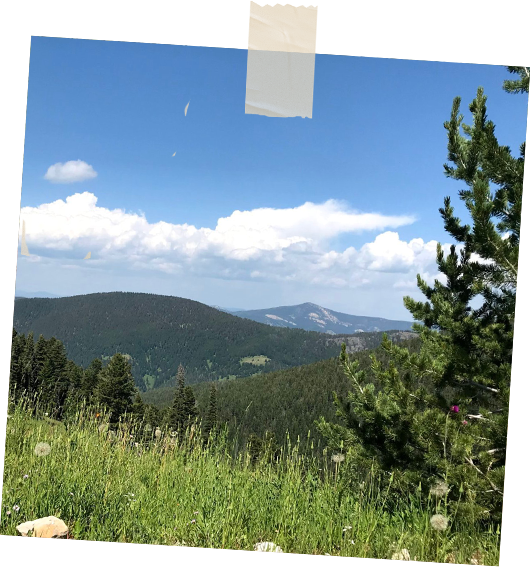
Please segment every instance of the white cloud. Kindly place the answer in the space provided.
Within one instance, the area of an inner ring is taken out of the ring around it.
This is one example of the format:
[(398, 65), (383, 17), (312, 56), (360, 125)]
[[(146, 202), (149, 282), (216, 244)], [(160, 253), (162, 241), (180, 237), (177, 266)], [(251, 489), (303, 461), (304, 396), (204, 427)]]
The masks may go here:
[(248, 211), (235, 211), (230, 216), (219, 219), (215, 229), (163, 222), (149, 223), (144, 215), (116, 209), (112, 210), (97, 206), (97, 197), (85, 191), (38, 207), (24, 207), (21, 212), (26, 224), (26, 240), (33, 254), (65, 261), (84, 257), (88, 249), (92, 251), (91, 265), (95, 268), (162, 272), (168, 274), (186, 274), (224, 279), (287, 282), (337, 288), (376, 286), (392, 287), (399, 280), (411, 282), (417, 273), (435, 273), (436, 242), (424, 242), (420, 237), (407, 242), (400, 240), (398, 233), (391, 231), (382, 232), (358, 249), (351, 247), (342, 252), (331, 249), (330, 240), (342, 234), (399, 227), (414, 222), (412, 216), (387, 216), (376, 213), (363, 213), (350, 209), (346, 203), (333, 200), (318, 204), (308, 202), (298, 207), (286, 209), (261, 208)]
[(97, 173), (92, 166), (81, 160), (76, 160), (63, 163), (57, 163), (49, 167), (44, 177), (46, 179), (54, 183), (73, 183), (95, 178)]

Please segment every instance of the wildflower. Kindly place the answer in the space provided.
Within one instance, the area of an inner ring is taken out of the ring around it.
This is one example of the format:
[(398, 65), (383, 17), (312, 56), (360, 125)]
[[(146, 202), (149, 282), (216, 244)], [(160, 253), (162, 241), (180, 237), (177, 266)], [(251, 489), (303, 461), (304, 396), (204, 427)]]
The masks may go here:
[(6, 515), (11, 515), (11, 510), (7, 510), (6, 513)]
[(23, 479), (28, 479), (29, 477), (28, 473), (27, 475), (26, 473), (23, 477)]
[(345, 459), (345, 455), (341, 453), (337, 453), (339, 454), (333, 454), (331, 458), (332, 462), (336, 463), (340, 463), (344, 461)]
[(394, 560), (402, 560), (409, 561), (410, 559), (410, 555), (408, 550), (406, 549), (401, 549), (403, 550), (398, 551), (393, 554), (391, 559)]
[(451, 411), (454, 413), (459, 413), (460, 409), (459, 411), (459, 406), (455, 405), (454, 405), (452, 406), (451, 407)]
[(345, 526), (342, 531), (345, 532), (348, 530), (351, 530), (352, 528), (352, 526)]
[(45, 416), (48, 416), (49, 415), (48, 412), (45, 412)]
[(463, 425), (467, 425), (468, 423), (468, 421), (467, 420), (463, 420), (462, 423)]
[(21, 509), (20, 508), (18, 505), (14, 505), (13, 508), (14, 511), (17, 512)]
[(155, 436), (157, 439), (161, 437), (162, 433), (160, 429), (160, 428), (157, 427), (155, 431)]
[(442, 481), (438, 481), (437, 483), (432, 486), (429, 493), (437, 498), (441, 498), (445, 496), (449, 491), (449, 487), (446, 483)]
[(49, 455), (51, 451), (51, 448), (49, 444), (44, 442), (39, 442), (35, 447), (34, 452), (36, 456), (41, 457)]
[(193, 513), (194, 515), (198, 515), (199, 513), (199, 511), (194, 511)]
[(430, 522), (433, 529), (437, 531), (442, 531), (448, 528), (448, 520), (443, 515), (439, 514), (434, 514), (431, 518)]
[(191, 524), (195, 524), (196, 523), (196, 519), (192, 519), (190, 522)]
[(283, 552), (282, 548), (271, 541), (261, 541), (254, 545), (254, 554), (256, 557), (256, 559), (267, 559), (276, 563), (283, 563)]
[(70, 492), (69, 495), (74, 496), (74, 493), (72, 492)]

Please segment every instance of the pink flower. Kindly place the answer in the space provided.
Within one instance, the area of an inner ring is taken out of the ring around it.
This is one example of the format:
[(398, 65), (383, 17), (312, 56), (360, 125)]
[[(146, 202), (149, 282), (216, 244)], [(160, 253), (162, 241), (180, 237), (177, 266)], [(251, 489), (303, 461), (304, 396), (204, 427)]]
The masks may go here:
[(451, 407), (451, 411), (455, 413), (459, 413), (459, 406), (455, 405), (454, 405), (452, 406)]
[(462, 423), (463, 425), (467, 425), (468, 423), (468, 421), (467, 420), (463, 420)]

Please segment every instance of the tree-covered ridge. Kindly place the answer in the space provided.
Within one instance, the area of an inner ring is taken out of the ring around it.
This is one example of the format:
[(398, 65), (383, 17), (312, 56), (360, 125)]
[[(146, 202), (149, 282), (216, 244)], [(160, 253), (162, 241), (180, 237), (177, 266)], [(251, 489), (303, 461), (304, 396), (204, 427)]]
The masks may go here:
[[(97, 357), (105, 361), (118, 352), (129, 357), (136, 386), (143, 391), (159, 387), (171, 380), (180, 363), (186, 368), (187, 380), (190, 384), (227, 378), (236, 378), (288, 368), (337, 356), (340, 350), (340, 342), (330, 340), (329, 335), (301, 330), (276, 328), (237, 317), (188, 299), (153, 294), (114, 292), (59, 298), (20, 298), (15, 303), (13, 328), (22, 333), (34, 332), (35, 336), (54, 337), (62, 341), (71, 360), (84, 367)], [(381, 342), (381, 333), (364, 333), (356, 335), (357, 349), (374, 348)], [(258, 365), (244, 362), (258, 356), (262, 362)]]
[[(340, 366), (338, 357), (284, 370), (240, 379), (196, 384), (193, 389), (201, 415), (207, 415), (210, 402), (212, 384), (217, 388), (216, 401), (217, 421), (222, 424), (228, 424), (231, 436), (237, 434), (242, 448), (252, 434), (264, 438), (267, 432), (271, 432), (279, 443), (284, 443), (287, 431), (291, 439), (305, 439), (311, 430), (311, 439), (323, 449), (324, 443), (315, 426), (315, 421), (321, 416), (334, 421), (333, 390), (345, 395), (350, 383)], [(143, 402), (159, 407), (163, 412), (171, 407), (178, 387), (173, 386), (142, 393)], [(355, 354), (355, 358), (363, 368), (368, 369), (371, 363), (370, 354), (374, 351), (363, 351)], [(413, 351), (417, 349), (417, 339), (400, 343)], [(376, 349), (380, 356), (385, 356), (381, 349)]]
[(195, 301), (175, 297), (150, 294), (113, 292), (77, 296), (54, 299), (22, 298), (16, 300), (14, 314), (14, 328), (21, 333), (33, 332), (36, 336), (55, 337), (62, 341), (70, 358), (79, 365), (86, 366), (95, 358), (109, 357), (118, 352), (131, 357), (132, 371), (137, 386), (142, 390), (159, 387), (172, 378), (180, 363), (186, 368), (188, 383), (194, 383), (222, 378), (250, 376), (258, 371), (254, 365), (240, 363), (245, 357), (264, 356), (271, 359), (258, 368), (264, 372), (281, 369), (328, 358), (338, 354), (339, 348), (335, 345), (327, 344), (321, 334), (299, 330), (278, 329), (230, 315)]

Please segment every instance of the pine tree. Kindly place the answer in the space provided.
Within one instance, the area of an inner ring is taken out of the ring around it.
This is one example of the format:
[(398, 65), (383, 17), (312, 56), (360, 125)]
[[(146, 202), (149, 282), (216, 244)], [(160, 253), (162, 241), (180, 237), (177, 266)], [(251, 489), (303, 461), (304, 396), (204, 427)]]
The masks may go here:
[[(454, 166), (444, 165), (446, 176), (464, 182), (468, 187), (458, 192), (469, 213), (471, 224), (461, 224), (447, 196), (440, 211), (446, 231), (457, 241), (446, 256), (438, 244), (437, 263), (441, 276), (431, 287), (418, 275), (418, 286), (428, 301), (422, 302), (406, 297), (403, 301), (417, 322), (414, 327), (420, 333), (421, 349), (417, 354), (391, 343), (385, 335), (382, 346), (390, 359), (385, 363), (373, 356), (371, 372), (365, 372), (342, 351), (341, 364), (353, 387), (345, 400), (334, 396), (340, 424), (333, 424), (321, 419), (317, 425), (332, 449), (348, 453), (349, 472), (358, 478), (373, 465), (384, 475), (391, 473), (396, 486), (408, 492), (420, 482), (427, 488), (443, 480), (451, 487), (449, 500), (459, 500), (458, 512), (499, 519), (501, 512), (513, 335), (525, 147), (521, 145), (519, 157), (512, 157), (509, 147), (498, 145), (493, 123), (486, 118), (486, 98), (480, 87), (470, 109), (474, 119), (471, 126), (463, 124), (459, 97), (454, 100), (451, 117), (444, 125), (448, 135), (448, 159)], [(519, 86), (504, 86), (508, 92), (528, 92), (528, 81)], [(528, 76), (528, 68), (521, 76)]]
[(524, 67), (508, 66), (507, 68), (510, 73), (517, 74), (519, 75), (520, 79), (511, 81), (509, 80), (504, 81), (503, 87), (506, 92), (511, 93), (529, 93), (530, 73), (530, 68)]
[(217, 390), (215, 384), (211, 384), (210, 388), (210, 392), (207, 412), (203, 424), (203, 433), (206, 439), (208, 439), (211, 433), (216, 427), (218, 418), (217, 413)]
[[(178, 368), (176, 380), (177, 386), (173, 402), (171, 408), (167, 411), (166, 418), (166, 424), (169, 428), (177, 431), (183, 429), (186, 425), (188, 418), (187, 412), (191, 409), (186, 407), (186, 397), (185, 374), (185, 370), (181, 363)], [(196, 402), (193, 399), (193, 404)]]
[(141, 397), (139, 392), (137, 392), (131, 407), (131, 412), (137, 420), (141, 420), (144, 418), (144, 414), (146, 409), (146, 407)]
[(194, 423), (198, 415), (198, 411), (194, 394), (192, 389), (190, 385), (185, 386), (183, 394), (183, 405), (182, 403), (184, 420), (182, 426), (184, 429), (193, 423)]
[(83, 398), (87, 400), (87, 402), (92, 402), (94, 398), (103, 366), (101, 359), (98, 358), (93, 360), (85, 370), (84, 373), (81, 387)]
[(111, 359), (108, 364), (101, 372), (96, 395), (97, 401), (103, 405), (110, 411), (110, 423), (117, 423), (124, 414), (131, 411), (132, 403), (132, 397), (136, 390), (132, 374), (130, 362), (121, 353), (116, 353)]

